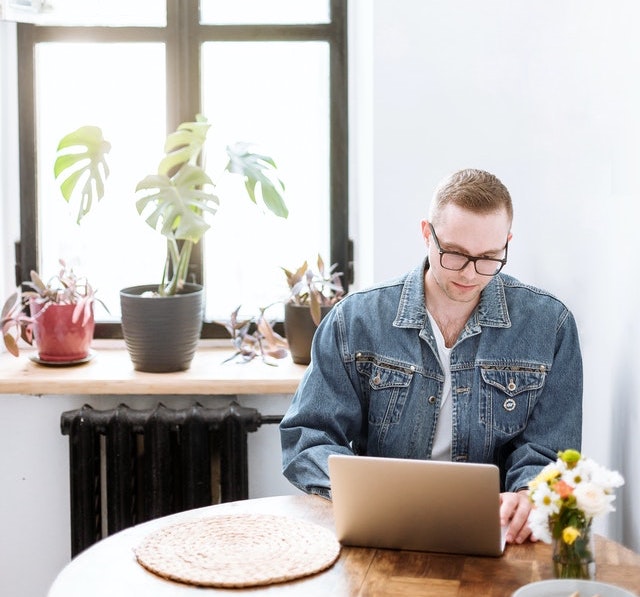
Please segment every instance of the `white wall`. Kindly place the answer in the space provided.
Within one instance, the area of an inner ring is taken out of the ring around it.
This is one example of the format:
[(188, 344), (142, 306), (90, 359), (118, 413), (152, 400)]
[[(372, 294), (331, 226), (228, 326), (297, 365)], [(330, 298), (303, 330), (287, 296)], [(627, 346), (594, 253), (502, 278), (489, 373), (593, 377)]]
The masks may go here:
[(392, 277), (415, 265), (424, 256), (418, 221), (426, 215), (433, 187), (444, 175), (464, 167), (479, 167), (496, 173), (511, 191), (515, 207), (514, 235), (506, 272), (556, 293), (572, 308), (580, 327), (585, 367), (584, 427), (583, 452), (624, 474), (628, 484), (617, 494), (618, 513), (600, 522), (603, 531), (609, 526), (613, 536), (640, 551), (640, 512), (629, 507), (640, 488), (639, 438), (640, 344), (638, 337), (637, 262), (640, 246), (636, 206), (640, 193), (640, 40), (637, 34), (640, 5), (634, 0), (537, 0), (373, 0), (373, 117), (372, 198), (360, 197), (359, 212), (373, 212), (374, 249), (372, 282)]

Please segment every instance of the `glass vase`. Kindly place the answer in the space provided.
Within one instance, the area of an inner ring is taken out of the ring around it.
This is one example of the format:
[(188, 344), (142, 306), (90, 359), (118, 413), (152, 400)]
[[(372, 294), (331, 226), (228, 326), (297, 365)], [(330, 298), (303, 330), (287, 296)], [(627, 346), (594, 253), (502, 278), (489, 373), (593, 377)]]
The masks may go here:
[(569, 578), (578, 579), (595, 580), (596, 572), (594, 541), (590, 526), (582, 531), (582, 535), (572, 543), (565, 542), (561, 537), (553, 539), (553, 568), (555, 578)]

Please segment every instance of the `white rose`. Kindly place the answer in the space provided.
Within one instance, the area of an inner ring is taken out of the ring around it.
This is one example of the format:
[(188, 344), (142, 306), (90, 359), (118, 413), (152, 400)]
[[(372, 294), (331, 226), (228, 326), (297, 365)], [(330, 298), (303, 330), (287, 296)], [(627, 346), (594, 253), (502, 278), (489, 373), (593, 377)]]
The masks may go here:
[(612, 503), (614, 496), (606, 493), (601, 487), (593, 483), (585, 482), (580, 484), (575, 488), (574, 493), (578, 508), (582, 510), (587, 517), (591, 517), (606, 513), (614, 510)]

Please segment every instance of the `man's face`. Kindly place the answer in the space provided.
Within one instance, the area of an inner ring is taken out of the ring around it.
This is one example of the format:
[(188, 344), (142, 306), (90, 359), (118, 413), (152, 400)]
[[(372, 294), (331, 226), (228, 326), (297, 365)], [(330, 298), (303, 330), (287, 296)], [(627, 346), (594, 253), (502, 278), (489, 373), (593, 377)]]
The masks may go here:
[[(469, 256), (501, 259), (505, 257), (505, 246), (510, 237), (510, 220), (505, 210), (490, 214), (477, 214), (460, 208), (454, 205), (444, 207), (435, 223), (432, 222), (433, 229), (442, 250), (465, 254)], [(429, 226), (429, 221), (422, 220), (422, 233), (428, 247), (430, 268), (427, 273), (427, 284), (433, 291), (442, 293), (451, 301), (462, 303), (477, 303), (482, 291), (493, 277), (478, 274), (471, 260), (461, 271), (452, 271), (442, 267), (438, 248)]]

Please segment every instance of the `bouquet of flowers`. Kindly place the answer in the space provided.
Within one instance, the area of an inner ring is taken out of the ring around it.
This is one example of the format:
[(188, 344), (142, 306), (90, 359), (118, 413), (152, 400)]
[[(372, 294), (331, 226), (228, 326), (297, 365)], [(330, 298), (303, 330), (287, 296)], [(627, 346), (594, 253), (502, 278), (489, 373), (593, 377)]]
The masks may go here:
[(557, 578), (593, 578), (595, 568), (592, 545), (591, 524), (594, 517), (613, 511), (614, 489), (624, 484), (622, 476), (618, 472), (608, 470), (572, 449), (560, 452), (557, 461), (548, 465), (529, 483), (530, 495), (533, 505), (529, 518), (529, 525), (535, 537), (545, 542), (554, 544), (554, 571)]

